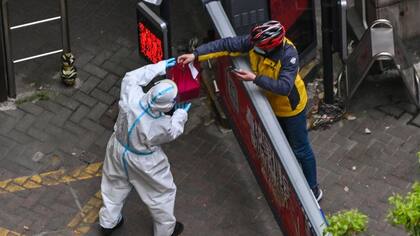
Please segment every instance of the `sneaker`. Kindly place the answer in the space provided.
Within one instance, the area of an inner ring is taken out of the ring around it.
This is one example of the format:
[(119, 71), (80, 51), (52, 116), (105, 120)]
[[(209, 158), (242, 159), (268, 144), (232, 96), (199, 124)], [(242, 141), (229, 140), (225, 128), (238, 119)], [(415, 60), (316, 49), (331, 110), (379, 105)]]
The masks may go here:
[(110, 236), (114, 230), (115, 230), (123, 225), (124, 221), (124, 220), (122, 217), (121, 220), (119, 222), (115, 227), (111, 228), (103, 228), (102, 226), (100, 227), (101, 229), (102, 236)]
[(175, 227), (174, 231), (171, 236), (177, 236), (182, 234), (180, 233), (182, 233), (184, 229), (184, 225), (182, 223), (178, 222), (177, 221)]

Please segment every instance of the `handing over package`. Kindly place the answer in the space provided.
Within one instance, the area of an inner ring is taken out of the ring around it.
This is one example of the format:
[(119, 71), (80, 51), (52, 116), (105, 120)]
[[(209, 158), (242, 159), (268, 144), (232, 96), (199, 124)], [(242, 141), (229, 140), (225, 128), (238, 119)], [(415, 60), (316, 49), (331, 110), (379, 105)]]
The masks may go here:
[(200, 91), (200, 75), (198, 69), (200, 64), (196, 63), (191, 63), (187, 65), (177, 64), (173, 67), (167, 72), (167, 78), (173, 80), (177, 85), (178, 89), (178, 93), (177, 102), (184, 102), (199, 97)]

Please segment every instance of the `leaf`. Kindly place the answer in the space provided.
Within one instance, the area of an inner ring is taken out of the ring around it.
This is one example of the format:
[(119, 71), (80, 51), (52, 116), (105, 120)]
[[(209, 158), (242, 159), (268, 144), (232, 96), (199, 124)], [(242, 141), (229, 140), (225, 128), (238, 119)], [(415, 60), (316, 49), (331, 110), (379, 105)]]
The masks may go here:
[(367, 216), (361, 213), (357, 210), (348, 210), (346, 211), (341, 211), (333, 215), (328, 215), (327, 218), (329, 222), (329, 226), (325, 229), (324, 234), (330, 233), (334, 236), (338, 236), (355, 235), (366, 230), (366, 227), (368, 220)]
[(388, 213), (387, 218), (390, 223), (394, 225), (400, 225), (404, 227), (407, 232), (411, 235), (416, 236), (420, 235), (420, 185), (417, 181), (412, 185), (412, 190), (406, 196), (402, 196), (397, 194), (389, 197), (388, 201), (391, 206)]

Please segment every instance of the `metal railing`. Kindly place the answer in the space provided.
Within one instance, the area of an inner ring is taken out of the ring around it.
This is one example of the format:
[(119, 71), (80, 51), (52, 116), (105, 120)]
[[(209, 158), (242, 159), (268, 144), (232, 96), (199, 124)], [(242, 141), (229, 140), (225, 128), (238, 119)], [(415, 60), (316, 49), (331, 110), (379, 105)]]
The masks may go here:
[(396, 35), (394, 35), (392, 24), (386, 19), (378, 19), (372, 23), (372, 24), (365, 32), (357, 46), (347, 59), (345, 67), (345, 94), (346, 104), (349, 104), (349, 101), (352, 97), (370, 70), (375, 61), (392, 61), (396, 68), (397, 68), (413, 102), (420, 108), (420, 77), (414, 67), (413, 63), (408, 55), (400, 38)]
[[(4, 40), (5, 52), (7, 75), (7, 82), (8, 96), (14, 98), (16, 97), (16, 86), (15, 77), (14, 64), (26, 61), (59, 53), (67, 53), (71, 51), (70, 49), (69, 28), (68, 23), (67, 0), (60, 0), (60, 16), (57, 16), (26, 23), (14, 26), (10, 26), (9, 15), (9, 6), (8, 4), (9, 0), (2, 0), (2, 9)], [(58, 21), (56, 20), (61, 20), (62, 45), (61, 49), (54, 50), (47, 52), (18, 59), (14, 58), (12, 50), (11, 33), (12, 31), (53, 21)]]

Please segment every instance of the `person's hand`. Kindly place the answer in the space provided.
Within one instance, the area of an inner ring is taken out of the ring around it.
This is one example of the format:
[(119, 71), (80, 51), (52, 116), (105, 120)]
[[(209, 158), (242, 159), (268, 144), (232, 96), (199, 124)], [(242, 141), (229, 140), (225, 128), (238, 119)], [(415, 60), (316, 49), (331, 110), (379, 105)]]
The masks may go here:
[(176, 62), (176, 59), (175, 58), (172, 58), (165, 60), (166, 64), (166, 68), (170, 68), (174, 66), (175, 66)]
[(186, 111), (187, 112), (188, 112), (191, 106), (191, 103), (183, 102), (185, 103), (177, 103), (175, 106), (175, 110), (178, 109), (182, 109)]
[(234, 78), (244, 81), (254, 81), (256, 77), (256, 76), (253, 72), (247, 71), (240, 69), (239, 70), (231, 71), (232, 74)]
[(185, 65), (194, 61), (195, 59), (195, 55), (191, 53), (192, 54), (184, 54), (180, 56), (178, 56), (177, 61), (179, 63)]

